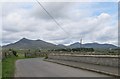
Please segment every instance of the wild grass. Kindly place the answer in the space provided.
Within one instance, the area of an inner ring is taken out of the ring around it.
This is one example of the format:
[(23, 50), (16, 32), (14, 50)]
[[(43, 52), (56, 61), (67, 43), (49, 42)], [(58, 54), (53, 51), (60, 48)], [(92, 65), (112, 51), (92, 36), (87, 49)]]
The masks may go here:
[[(18, 57), (13, 56), (11, 57), (6, 58), (2, 60), (2, 79), (10, 79), (14, 77), (15, 71), (15, 64), (16, 60), (21, 59), (26, 59), (26, 56), (25, 58), (24, 54), (19, 53), (18, 56)], [(28, 58), (29, 58), (29, 57), (28, 56)]]
[(2, 79), (9, 79), (10, 77), (14, 77), (15, 69), (15, 64), (16, 60), (20, 59), (24, 59), (25, 57), (21, 54), (20, 53), (18, 57), (16, 57), (14, 56), (6, 58), (2, 60)]

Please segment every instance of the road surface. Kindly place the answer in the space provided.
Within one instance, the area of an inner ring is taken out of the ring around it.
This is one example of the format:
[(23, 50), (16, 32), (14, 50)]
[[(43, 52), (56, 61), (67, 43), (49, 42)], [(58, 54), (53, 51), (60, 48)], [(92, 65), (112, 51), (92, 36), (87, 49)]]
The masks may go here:
[(34, 58), (30, 59), (25, 59), (17, 60), (16, 62), (16, 66), (15, 77), (108, 77), (108, 75), (105, 75), (98, 73), (85, 70), (79, 69), (74, 68), (66, 66), (53, 63), (49, 62), (43, 61), (43, 58)]

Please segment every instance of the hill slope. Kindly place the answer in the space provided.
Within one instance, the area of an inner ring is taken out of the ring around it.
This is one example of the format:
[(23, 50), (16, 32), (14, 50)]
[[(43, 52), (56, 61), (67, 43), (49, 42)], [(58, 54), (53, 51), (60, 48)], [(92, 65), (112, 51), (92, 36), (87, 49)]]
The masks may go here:
[(82, 44), (81, 46), (81, 44), (77, 42), (75, 43), (70, 45), (69, 47), (72, 48), (78, 48), (82, 47), (89, 48), (106, 48), (104, 49), (113, 48), (117, 48), (117, 46), (110, 44), (104, 44), (94, 43), (90, 43)]
[(3, 48), (9, 48), (24, 49), (33, 49), (31, 48), (38, 49), (53, 49), (68, 48), (78, 48), (82, 47), (89, 48), (103, 48), (105, 49), (108, 48), (106, 49), (111, 48), (117, 48), (117, 46), (110, 44), (106, 44), (92, 43), (88, 43), (80, 45), (80, 43), (78, 42), (72, 44), (68, 46), (65, 46), (61, 44), (57, 45), (50, 43), (40, 40), (31, 40), (24, 38), (20, 40), (14, 43), (13, 43), (3, 46)]
[(17, 42), (3, 46), (5, 48), (10, 48), (23, 49), (33, 49), (31, 48), (40, 49), (52, 49), (63, 48), (61, 47), (60, 47), (51, 43), (46, 42), (41, 40), (31, 40), (24, 38), (22, 39)]

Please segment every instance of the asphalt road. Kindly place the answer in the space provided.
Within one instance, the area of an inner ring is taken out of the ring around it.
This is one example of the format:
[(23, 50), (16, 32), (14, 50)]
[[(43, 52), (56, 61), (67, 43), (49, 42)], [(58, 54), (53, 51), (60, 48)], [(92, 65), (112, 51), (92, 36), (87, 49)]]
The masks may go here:
[(42, 58), (34, 58), (30, 59), (25, 59), (17, 60), (16, 62), (16, 66), (15, 77), (108, 77), (108, 75), (105, 75), (98, 73), (85, 70), (79, 69), (74, 68), (66, 66), (53, 63), (44, 61), (43, 60)]

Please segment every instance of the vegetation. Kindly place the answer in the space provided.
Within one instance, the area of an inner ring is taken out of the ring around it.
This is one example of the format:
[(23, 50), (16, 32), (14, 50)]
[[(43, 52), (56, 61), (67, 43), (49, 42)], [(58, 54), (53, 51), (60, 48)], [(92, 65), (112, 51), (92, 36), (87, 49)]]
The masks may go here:
[(3, 59), (2, 62), (2, 76), (3, 78), (1, 79), (9, 79), (10, 77), (14, 77), (15, 65), (15, 61), (19, 59), (24, 59), (25, 58), (24, 55), (19, 53), (17, 57), (13, 55), (14, 56), (10, 56), (8, 57)]
[(8, 79), (12, 77), (14, 77), (15, 67), (15, 61), (19, 59), (31, 58), (36, 57), (43, 57), (48, 58), (47, 54), (43, 52), (43, 53), (40, 52), (42, 51), (37, 49), (27, 50), (23, 50), (19, 49), (21, 50), (15, 49), (5, 49), (1, 52), (3, 53), (2, 66), (2, 76), (3, 78), (1, 79)]
[(92, 48), (76, 48), (72, 49), (72, 51), (76, 51), (85, 52), (94, 52), (94, 49)]
[(3, 64), (2, 69), (3, 69), (2, 72), (2, 77), (5, 79), (7, 79), (7, 77), (13, 77), (14, 75), (15, 65), (15, 61), (18, 59), (15, 57), (9, 57), (11, 58), (7, 58), (2, 61), (2, 66)]
[(45, 58), (46, 59), (48, 59), (48, 55), (46, 53)]
[(0, 60), (0, 78), (2, 78), (2, 62)]
[(71, 49), (59, 49), (49, 50), (49, 52), (57, 54), (76, 54), (89, 55), (119, 55), (119, 49), (109, 49), (103, 48), (105, 49), (101, 48), (93, 48), (95, 49), (91, 48), (75, 48)]
[(14, 76), (15, 66), (15, 61), (19, 59), (29, 58), (38, 57), (45, 57), (46, 60), (48, 58), (48, 54), (53, 53), (64, 53), (79, 54), (93, 54), (102, 55), (100, 54), (105, 55), (114, 55), (118, 54), (118, 49), (110, 49), (112, 50), (108, 49), (101, 49), (85, 48), (74, 48), (72, 49), (60, 49), (48, 50), (50, 51), (46, 50), (33, 49), (29, 50), (31, 49), (23, 49), (25, 50), (21, 49), (6, 49), (2, 50), (3, 54), (2, 65), (3, 65), (2, 70), (3, 68), (2, 73), (3, 73), (2, 75), (3, 79), (8, 79), (8, 77), (12, 77)]
[(94, 49), (92, 48), (74, 48), (72, 49), (62, 49), (50, 50), (53, 51), (65, 51), (69, 52), (73, 51), (73, 52), (77, 51), (84, 52), (94, 52)]

